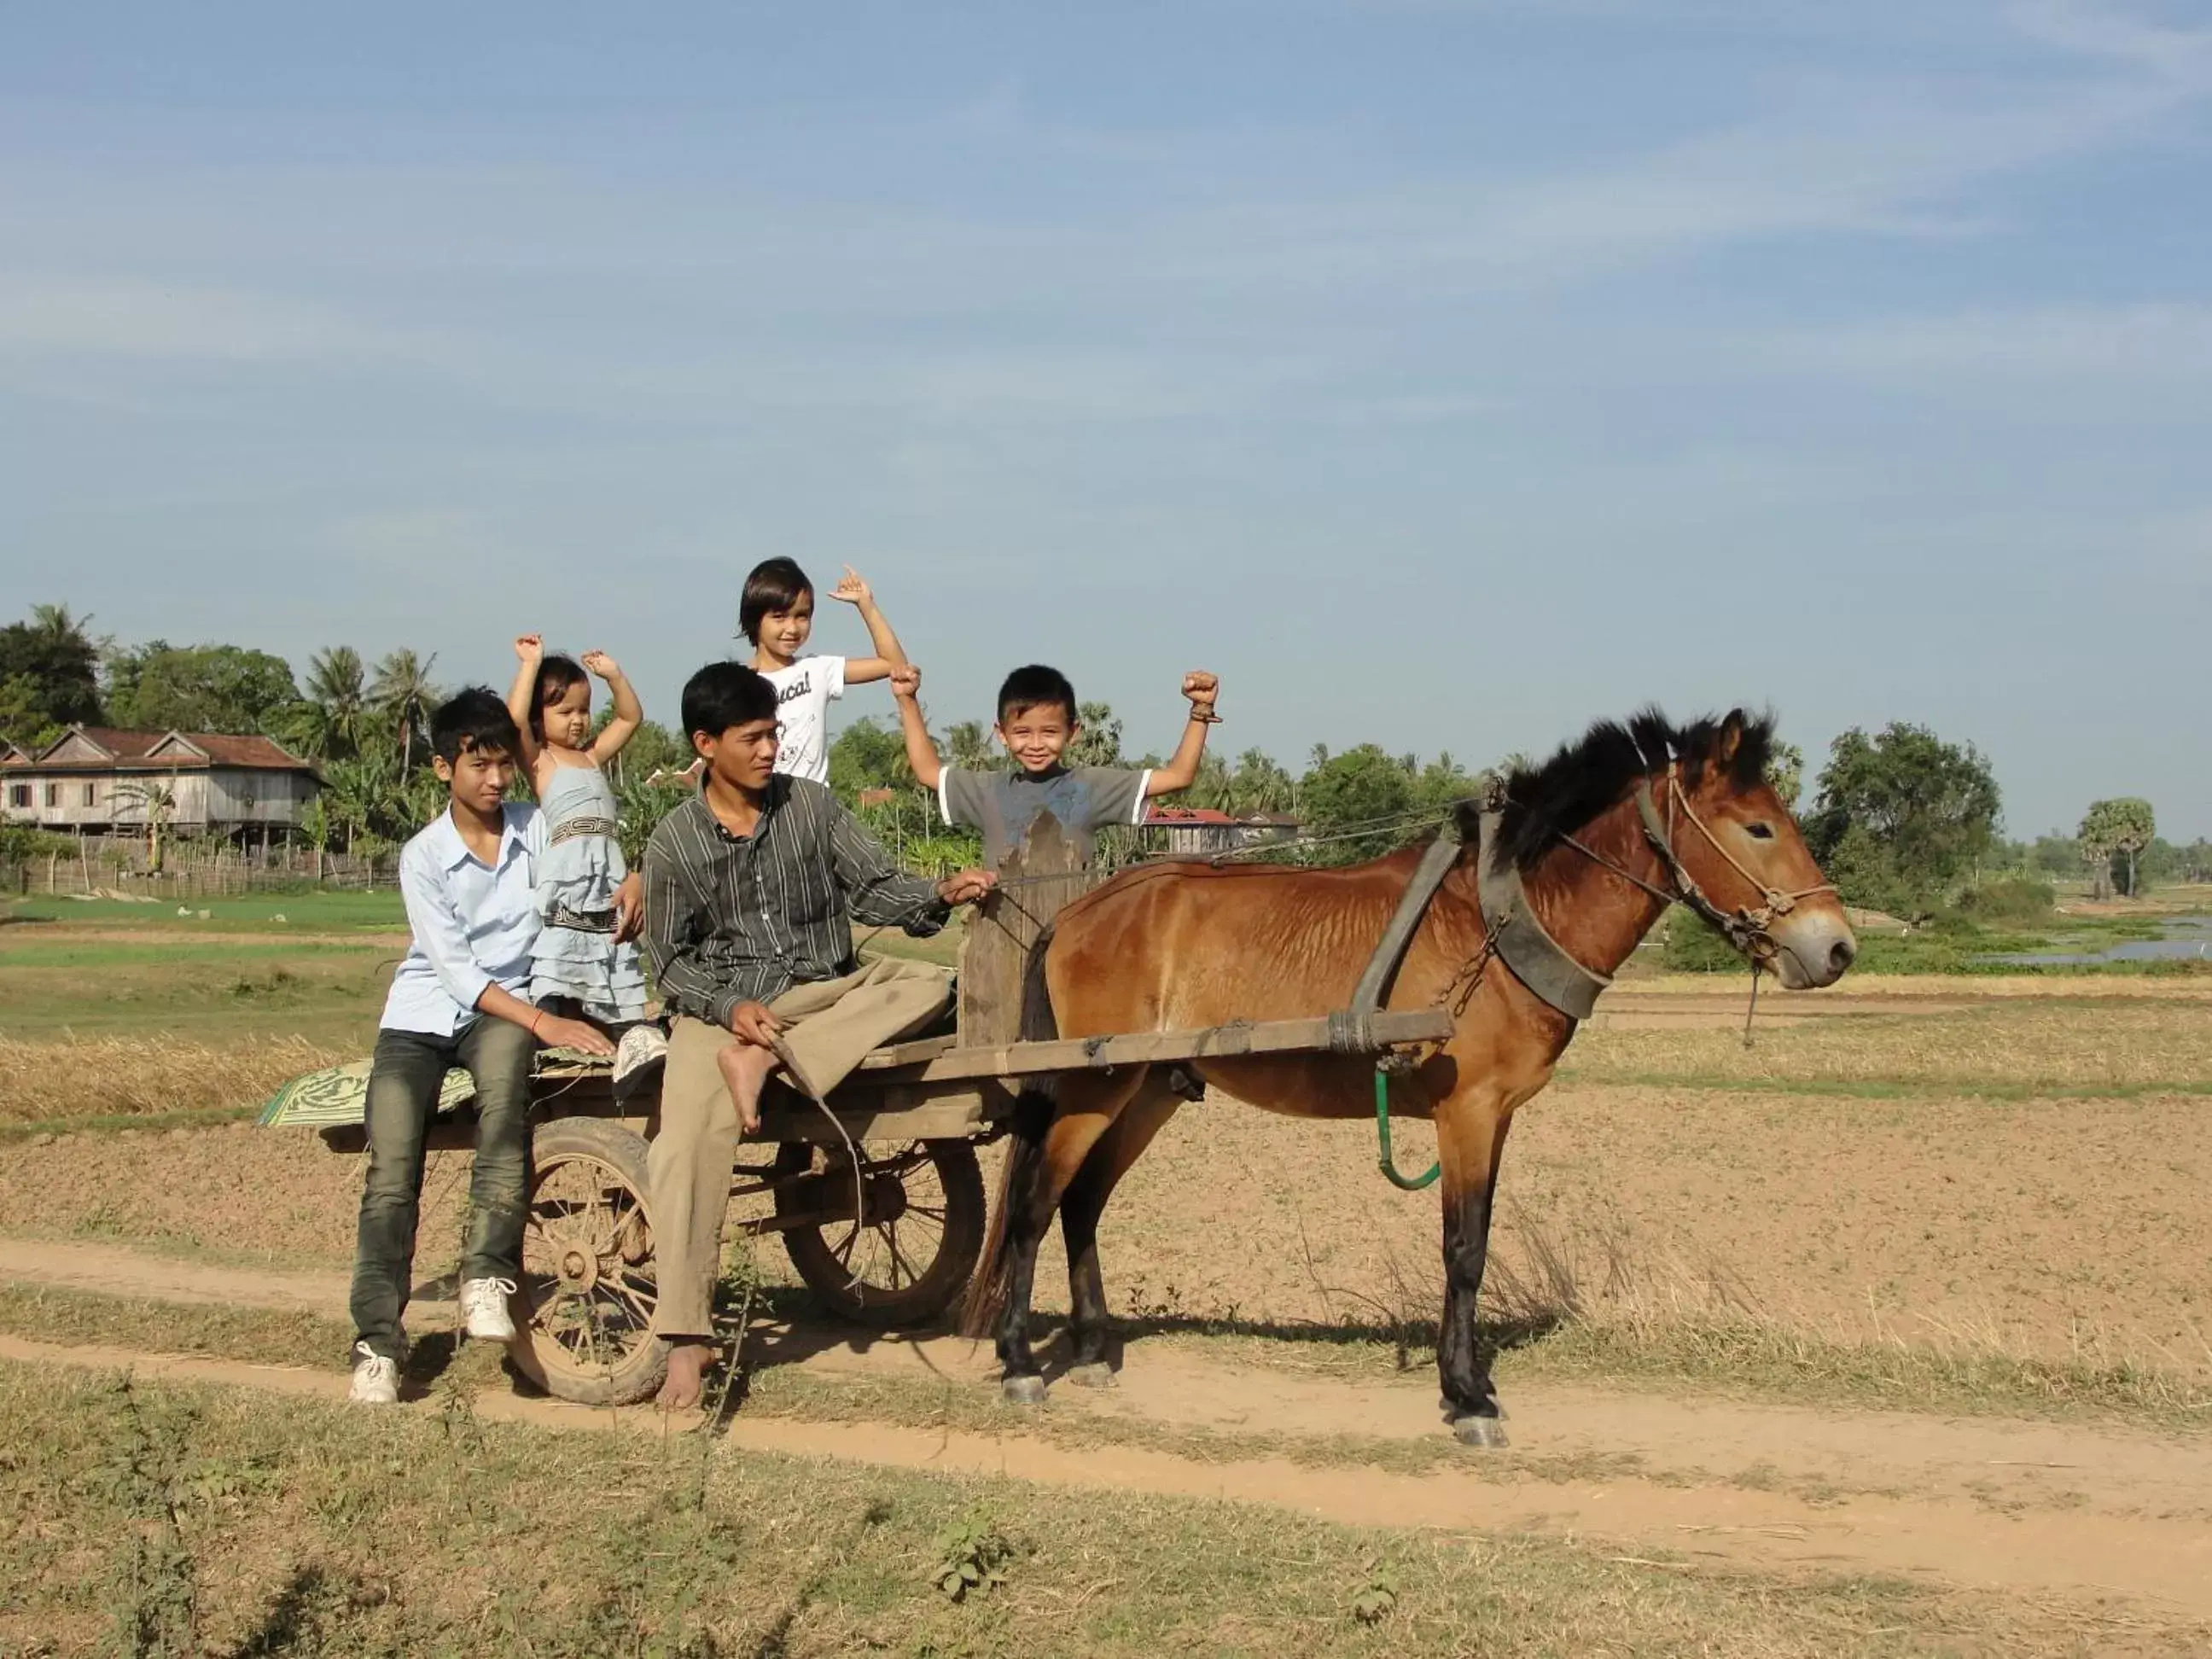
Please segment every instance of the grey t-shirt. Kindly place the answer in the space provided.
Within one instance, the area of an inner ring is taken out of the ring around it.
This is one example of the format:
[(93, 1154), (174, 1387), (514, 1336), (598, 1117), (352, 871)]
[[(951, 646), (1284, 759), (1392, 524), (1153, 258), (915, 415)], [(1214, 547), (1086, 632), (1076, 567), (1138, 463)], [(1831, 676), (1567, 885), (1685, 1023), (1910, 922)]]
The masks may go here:
[(1049, 810), (1089, 862), (1097, 830), (1114, 824), (1139, 824), (1144, 812), (1148, 770), (1100, 767), (1063, 769), (1035, 777), (1024, 773), (980, 771), (946, 766), (941, 772), (939, 792), (941, 811), (947, 823), (976, 828), (983, 835), (985, 863), (994, 868), (1001, 865), (1038, 815)]

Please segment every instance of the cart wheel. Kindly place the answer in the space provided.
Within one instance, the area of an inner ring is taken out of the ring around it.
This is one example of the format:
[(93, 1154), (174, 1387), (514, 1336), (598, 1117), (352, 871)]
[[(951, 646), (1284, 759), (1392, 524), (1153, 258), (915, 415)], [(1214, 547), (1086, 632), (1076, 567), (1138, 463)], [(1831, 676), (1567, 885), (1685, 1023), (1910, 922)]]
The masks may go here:
[(532, 1176), (524, 1243), (522, 1297), (529, 1311), (509, 1349), (511, 1360), (526, 1376), (558, 1398), (587, 1405), (626, 1405), (656, 1392), (666, 1375), (667, 1346), (650, 1333), (657, 1296), (652, 1230), (647, 1211), (648, 1147), (642, 1137), (621, 1124), (588, 1116), (540, 1122), (532, 1134)]
[(787, 1252), (802, 1279), (831, 1312), (866, 1326), (884, 1328), (924, 1324), (944, 1312), (963, 1291), (981, 1254), (987, 1216), (981, 1171), (973, 1146), (963, 1139), (941, 1139), (919, 1142), (860, 1144), (865, 1218), (854, 1220), (852, 1174), (843, 1150), (786, 1142), (780, 1149), (775, 1172), (779, 1182), (812, 1170), (817, 1182), (780, 1184), (775, 1197), (779, 1217), (824, 1210), (844, 1218), (791, 1228), (783, 1233)]

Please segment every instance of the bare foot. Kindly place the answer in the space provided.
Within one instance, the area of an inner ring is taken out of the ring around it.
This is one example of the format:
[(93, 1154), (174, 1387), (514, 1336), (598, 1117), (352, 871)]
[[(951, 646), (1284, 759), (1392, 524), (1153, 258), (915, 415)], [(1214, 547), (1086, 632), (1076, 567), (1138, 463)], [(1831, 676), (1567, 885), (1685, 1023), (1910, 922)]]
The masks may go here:
[(672, 1413), (696, 1409), (702, 1397), (703, 1373), (714, 1351), (708, 1343), (695, 1341), (680, 1341), (672, 1346), (666, 1378), (654, 1401), (661, 1410)]
[(739, 1042), (723, 1047), (717, 1055), (717, 1066), (737, 1111), (742, 1134), (757, 1134), (762, 1126), (757, 1102), (764, 1079), (775, 1059), (769, 1052)]

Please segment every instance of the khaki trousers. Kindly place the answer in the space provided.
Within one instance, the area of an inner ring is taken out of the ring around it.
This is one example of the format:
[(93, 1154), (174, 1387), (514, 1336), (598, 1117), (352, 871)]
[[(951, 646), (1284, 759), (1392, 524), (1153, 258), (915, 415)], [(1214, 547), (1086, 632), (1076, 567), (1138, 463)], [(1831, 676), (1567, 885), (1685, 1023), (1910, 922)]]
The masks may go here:
[[(687, 1016), (674, 1021), (663, 1079), (659, 1125), (650, 1146), (648, 1168), (659, 1293), (654, 1331), (663, 1337), (704, 1337), (712, 1334), (709, 1313), (738, 1133), (736, 1108), (721, 1076), (717, 1056), (736, 1039), (726, 1030)], [(784, 1026), (783, 1042), (807, 1077), (825, 1096), (878, 1046), (897, 1041), (933, 1022), (951, 1001), (951, 980), (945, 970), (930, 964), (884, 958), (843, 979), (796, 985), (769, 1005)]]

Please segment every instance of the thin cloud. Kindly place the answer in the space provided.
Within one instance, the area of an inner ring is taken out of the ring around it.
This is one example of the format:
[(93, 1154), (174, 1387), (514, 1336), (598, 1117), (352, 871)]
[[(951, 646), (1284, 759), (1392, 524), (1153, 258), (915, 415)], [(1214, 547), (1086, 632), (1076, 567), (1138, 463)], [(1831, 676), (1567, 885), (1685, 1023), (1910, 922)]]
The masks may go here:
[(383, 353), (398, 348), (403, 337), (388, 330), (353, 322), (331, 307), (281, 295), (213, 289), (181, 289), (153, 283), (98, 280), (0, 283), (0, 353), (29, 356), (78, 356), (216, 360), (240, 362)]
[(1887, 319), (1827, 329), (1740, 337), (1728, 348), (1727, 358), (1747, 368), (1901, 385), (1957, 385), (1960, 382), (2183, 382), (2201, 385), (2212, 374), (2212, 307), (2194, 304), (2021, 308)]

